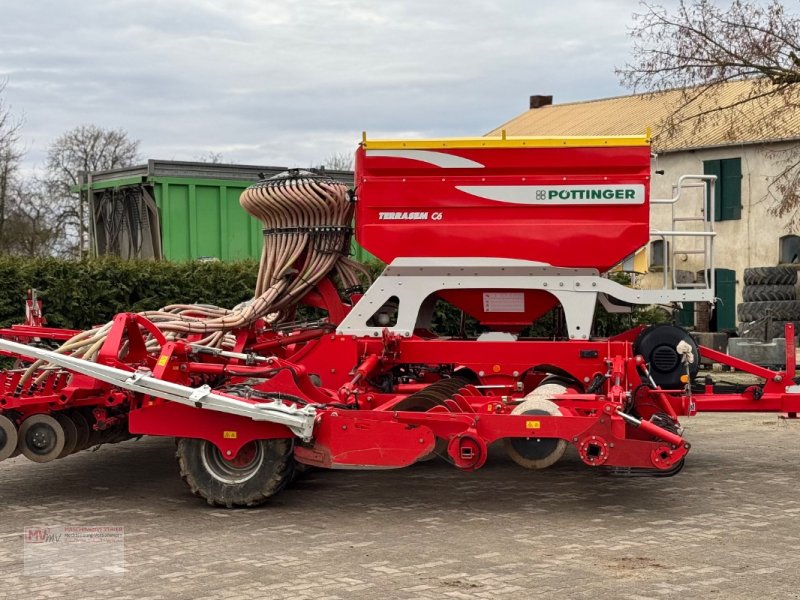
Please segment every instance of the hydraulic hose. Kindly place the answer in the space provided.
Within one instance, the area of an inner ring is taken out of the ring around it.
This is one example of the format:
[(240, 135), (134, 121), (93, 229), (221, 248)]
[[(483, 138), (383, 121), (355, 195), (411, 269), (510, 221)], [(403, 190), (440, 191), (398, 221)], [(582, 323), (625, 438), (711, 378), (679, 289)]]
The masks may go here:
[[(244, 190), (240, 197), (240, 204), (247, 212), (262, 222), (264, 238), (254, 297), (231, 309), (204, 304), (173, 304), (160, 309), (138, 313), (154, 323), (169, 342), (189, 336), (203, 336), (197, 343), (209, 347), (230, 348), (235, 342), (235, 336), (230, 332), (247, 326), (259, 319), (275, 320), (282, 311), (294, 305), (326, 276), (336, 277), (343, 290), (360, 285), (363, 276), (369, 281), (369, 274), (363, 266), (348, 258), (353, 208), (346, 186), (328, 177), (305, 171), (292, 170), (261, 181)], [(112, 323), (82, 332), (67, 341), (55, 351), (94, 361), (108, 336)], [(36, 360), (20, 378), (19, 390), (44, 363)], [(158, 352), (158, 343), (149, 336), (146, 340), (148, 351)], [(44, 371), (34, 382), (39, 384), (48, 375)], [(128, 349), (126, 343), (120, 353)]]

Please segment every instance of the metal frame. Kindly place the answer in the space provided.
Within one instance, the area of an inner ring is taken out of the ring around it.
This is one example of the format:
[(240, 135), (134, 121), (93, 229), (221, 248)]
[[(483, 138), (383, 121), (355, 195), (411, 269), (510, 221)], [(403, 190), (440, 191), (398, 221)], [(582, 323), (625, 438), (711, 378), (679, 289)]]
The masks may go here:
[[(380, 337), (384, 329), (396, 335), (410, 337), (418, 327), (418, 316), (423, 302), (436, 291), (458, 289), (493, 289), (542, 290), (551, 293), (563, 306), (570, 339), (589, 339), (598, 293), (634, 304), (666, 304), (674, 302), (714, 301), (714, 289), (679, 289), (645, 290), (628, 288), (601, 275), (595, 269), (575, 269), (554, 267), (530, 261), (476, 257), (472, 258), (398, 258), (389, 265), (344, 319), (337, 329), (337, 334), (359, 336)], [(396, 325), (387, 328), (367, 325), (367, 321), (393, 296), (400, 300)]]

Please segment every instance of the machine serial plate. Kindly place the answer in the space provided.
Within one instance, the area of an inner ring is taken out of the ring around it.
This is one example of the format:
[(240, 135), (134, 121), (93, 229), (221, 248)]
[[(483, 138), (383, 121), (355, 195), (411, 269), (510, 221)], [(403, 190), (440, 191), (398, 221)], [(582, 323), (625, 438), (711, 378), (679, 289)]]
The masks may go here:
[(509, 293), (487, 292), (483, 294), (483, 305), (484, 311), (488, 313), (505, 312), (518, 312), (520, 313), (525, 311), (524, 300), (524, 293)]

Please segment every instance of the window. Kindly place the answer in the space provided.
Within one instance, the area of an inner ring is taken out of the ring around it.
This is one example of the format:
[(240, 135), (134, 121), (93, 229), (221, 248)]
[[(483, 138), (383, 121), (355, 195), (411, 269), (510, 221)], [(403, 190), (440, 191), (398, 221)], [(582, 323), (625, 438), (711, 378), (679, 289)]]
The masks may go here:
[(780, 238), (779, 245), (779, 263), (800, 263), (800, 238), (796, 235), (787, 235)]
[(741, 185), (742, 175), (740, 157), (731, 159), (725, 159), (704, 161), (704, 175), (717, 175), (714, 198), (710, 199), (710, 193), (707, 192), (709, 204), (707, 211), (711, 208), (710, 203), (713, 199), (714, 221), (737, 220), (741, 218)]
[(649, 264), (650, 270), (655, 271), (663, 271), (665, 264), (665, 244), (666, 242), (666, 256), (667, 264), (669, 264), (669, 243), (662, 240), (655, 240), (650, 243)]

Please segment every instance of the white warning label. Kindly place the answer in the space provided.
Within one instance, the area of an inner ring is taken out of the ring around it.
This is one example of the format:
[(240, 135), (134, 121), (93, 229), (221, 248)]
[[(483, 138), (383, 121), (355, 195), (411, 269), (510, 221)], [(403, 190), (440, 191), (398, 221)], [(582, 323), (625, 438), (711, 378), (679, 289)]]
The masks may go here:
[(500, 312), (525, 312), (524, 299), (524, 292), (510, 292), (506, 293), (500, 292), (485, 292), (483, 295), (483, 307), (485, 312), (493, 313)]

